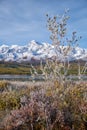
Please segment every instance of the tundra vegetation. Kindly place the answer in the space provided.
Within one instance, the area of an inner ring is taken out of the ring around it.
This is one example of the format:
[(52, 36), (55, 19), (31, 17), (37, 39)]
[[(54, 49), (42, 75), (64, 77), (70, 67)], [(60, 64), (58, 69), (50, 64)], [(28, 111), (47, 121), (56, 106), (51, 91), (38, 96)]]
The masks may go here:
[[(4, 75), (8, 74), (6, 75), (31, 75), (31, 70), (34, 68), (32, 68), (30, 63), (18, 63), (10, 62), (12, 63), (6, 62), (0, 62), (0, 74), (2, 75), (6, 74)], [(79, 61), (72, 61), (68, 64), (70, 64), (69, 71), (68, 69), (67, 75), (78, 75), (78, 63), (77, 62)], [(40, 63), (36, 64), (37, 63), (33, 64), (33, 65), (37, 71), (39, 75), (40, 73), (41, 75), (41, 68)], [(80, 68), (82, 72), (83, 67), (84, 69), (85, 61), (80, 60), (79, 63), (80, 61)], [(86, 70), (85, 75), (87, 75), (87, 71)]]
[[(35, 82), (33, 79), (33, 82), (25, 82), (13, 81), (15, 82), (9, 81), (0, 81), (0, 130), (87, 130), (87, 82), (85, 81), (79, 80), (77, 81), (67, 80), (66, 75), (67, 75), (69, 71), (71, 66), (67, 57), (70, 53), (71, 49), (72, 49), (77, 46), (77, 41), (78, 43), (79, 38), (76, 38), (76, 32), (74, 32), (73, 31), (71, 40), (69, 40), (66, 36), (67, 26), (66, 28), (68, 18), (67, 14), (67, 10), (63, 15), (58, 17), (54, 16), (55, 17), (49, 17), (48, 13), (47, 16), (47, 28), (51, 31), (51, 35), (52, 43), (54, 46), (56, 54), (55, 58), (50, 60), (48, 59), (46, 60), (46, 64), (43, 65), (41, 61), (40, 70), (40, 71), (44, 79), (44, 81), (40, 82)], [(38, 72), (36, 68), (33, 66), (31, 66), (31, 73), (33, 77), (38, 76)], [(65, 43), (68, 43), (66, 48)]]

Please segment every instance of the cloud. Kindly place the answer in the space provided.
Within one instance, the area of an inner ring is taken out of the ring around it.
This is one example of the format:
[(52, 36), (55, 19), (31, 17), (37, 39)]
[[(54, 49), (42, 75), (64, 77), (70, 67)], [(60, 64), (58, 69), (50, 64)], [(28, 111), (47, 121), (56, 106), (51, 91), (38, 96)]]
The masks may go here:
[(86, 39), (87, 27), (87, 9), (86, 4), (87, 6), (87, 1), (85, 0), (60, 0), (37, 0), (39, 1), (33, 0), (0, 0), (0, 39), (1, 41), (5, 41), (12, 44), (12, 42), (24, 42), (29, 40), (36, 39), (40, 41), (40, 40), (44, 40), (45, 41), (50, 42), (49, 35), (49, 33), (46, 28), (46, 19), (45, 14), (48, 13), (51, 15), (63, 14), (65, 8), (70, 8), (69, 16), (71, 17), (68, 23), (69, 31), (70, 34), (71, 30), (72, 30), (76, 29), (77, 33), (79, 30), (79, 34), (83, 34), (85, 38), (83, 39)]

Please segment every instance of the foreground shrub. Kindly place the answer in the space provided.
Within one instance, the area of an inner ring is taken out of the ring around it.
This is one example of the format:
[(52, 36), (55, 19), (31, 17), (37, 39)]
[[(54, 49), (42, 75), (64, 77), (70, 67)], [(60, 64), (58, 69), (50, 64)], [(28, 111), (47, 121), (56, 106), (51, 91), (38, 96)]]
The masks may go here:
[(0, 92), (7, 91), (9, 89), (7, 87), (9, 83), (7, 82), (9, 81), (0, 81)]
[[(20, 107), (16, 109), (11, 111), (9, 115), (6, 116), (3, 122), (3, 129), (8, 130), (44, 130), (42, 129), (49, 130), (69, 130), (73, 129), (80, 130), (86, 130), (87, 128), (87, 100), (85, 95), (87, 94), (87, 88), (85, 83), (80, 83), (78, 84), (74, 83), (74, 84), (67, 82), (69, 83), (64, 84), (64, 86), (60, 86), (58, 82), (55, 82), (53, 86), (53, 84), (48, 84), (48, 86), (35, 86), (33, 90), (32, 88), (29, 95), (29, 98), (26, 98), (25, 102), (20, 104), (22, 105)], [(27, 103), (26, 101), (27, 99)]]
[(19, 99), (17, 95), (13, 92), (5, 92), (1, 94), (0, 95), (0, 110), (7, 110), (5, 109), (10, 110), (14, 109), (20, 105), (19, 103)]

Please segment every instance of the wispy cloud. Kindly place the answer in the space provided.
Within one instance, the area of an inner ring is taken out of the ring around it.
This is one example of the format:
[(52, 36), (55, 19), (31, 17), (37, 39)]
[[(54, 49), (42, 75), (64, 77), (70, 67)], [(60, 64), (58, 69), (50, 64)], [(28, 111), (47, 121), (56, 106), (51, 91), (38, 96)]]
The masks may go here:
[(81, 42), (80, 45), (87, 48), (87, 44), (86, 46), (85, 43), (87, 39), (87, 9), (86, 4), (87, 6), (87, 1), (85, 0), (60, 0), (37, 0), (39, 1), (33, 0), (0, 0), (0, 40), (3, 42), (10, 43), (10, 44), (14, 43), (14, 42), (18, 44), (23, 43), (29, 41), (33, 39), (40, 41), (50, 42), (49, 35), (49, 33), (46, 28), (46, 21), (45, 14), (48, 13), (51, 15), (63, 14), (65, 8), (70, 8), (70, 12), (69, 14), (71, 18), (70, 19), (68, 23), (69, 25), (69, 32), (70, 34), (71, 30), (75, 30), (80, 34), (84, 35), (84, 38), (82, 42), (84, 42), (84, 46)]

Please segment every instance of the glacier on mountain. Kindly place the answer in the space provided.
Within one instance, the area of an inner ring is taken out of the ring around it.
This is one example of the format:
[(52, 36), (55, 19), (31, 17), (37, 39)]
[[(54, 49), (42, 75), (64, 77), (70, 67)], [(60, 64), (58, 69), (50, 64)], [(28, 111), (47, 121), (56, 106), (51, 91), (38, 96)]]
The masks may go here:
[[(10, 45), (12, 46), (4, 45), (6, 44), (0, 46), (0, 61), (17, 61), (15, 62), (30, 61), (31, 59), (40, 60), (45, 60), (47, 58), (52, 58), (56, 56), (55, 49), (53, 45), (48, 43), (42, 42), (44, 43), (35, 42), (37, 41), (33, 40), (31, 41), (26, 45), (22, 46), (16, 45)], [(79, 48), (81, 47), (75, 47), (77, 48), (73, 48), (68, 56), (68, 59), (71, 60), (79, 60), (77, 59), (87, 60), (87, 49)], [(60, 55), (60, 59), (62, 58), (61, 55)], [(59, 48), (62, 49), (62, 47)], [(60, 52), (58, 53), (60, 54)]]

